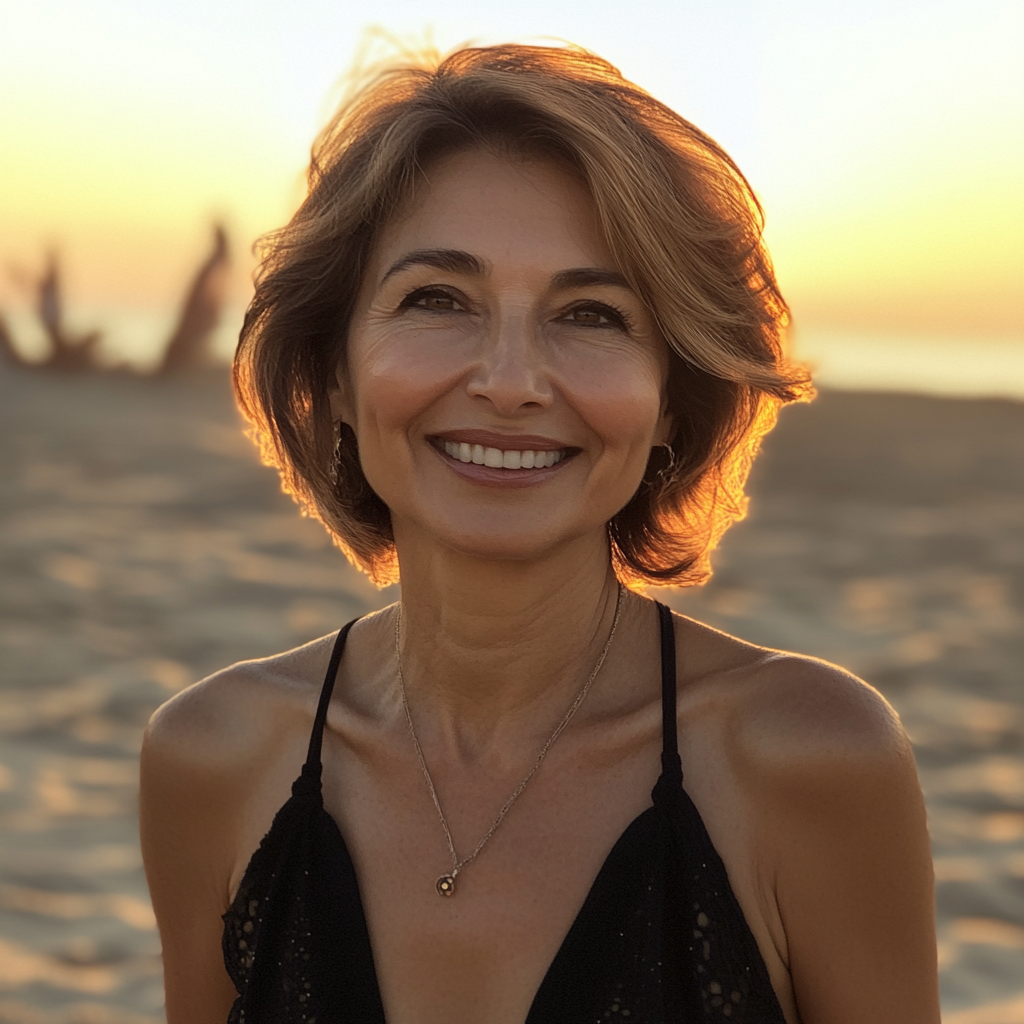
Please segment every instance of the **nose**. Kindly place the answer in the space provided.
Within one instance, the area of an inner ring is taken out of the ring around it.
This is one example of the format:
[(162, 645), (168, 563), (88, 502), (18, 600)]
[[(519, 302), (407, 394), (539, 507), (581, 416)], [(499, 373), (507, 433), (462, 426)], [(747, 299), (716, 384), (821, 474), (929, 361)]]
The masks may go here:
[(511, 416), (531, 408), (538, 410), (551, 405), (554, 395), (543, 346), (530, 316), (520, 312), (495, 318), (482, 341), (480, 357), (467, 381), (467, 389), (470, 396), (489, 401), (500, 415)]

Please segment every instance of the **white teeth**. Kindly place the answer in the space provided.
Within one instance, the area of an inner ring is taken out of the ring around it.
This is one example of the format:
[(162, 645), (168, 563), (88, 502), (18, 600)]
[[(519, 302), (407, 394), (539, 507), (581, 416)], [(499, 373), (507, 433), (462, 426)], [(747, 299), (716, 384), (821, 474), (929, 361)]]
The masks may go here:
[(506, 450), (459, 442), (444, 440), (444, 450), (449, 456), (462, 462), (509, 470), (546, 468), (555, 465), (564, 458), (564, 451)]

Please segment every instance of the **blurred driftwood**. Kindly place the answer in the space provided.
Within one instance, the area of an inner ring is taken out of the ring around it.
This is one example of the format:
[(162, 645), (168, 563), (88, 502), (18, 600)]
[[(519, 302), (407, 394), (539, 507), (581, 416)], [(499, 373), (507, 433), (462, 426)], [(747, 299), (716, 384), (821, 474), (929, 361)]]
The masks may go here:
[(97, 357), (101, 335), (99, 331), (93, 331), (83, 334), (72, 333), (66, 326), (60, 267), (56, 253), (50, 253), (44, 274), (38, 284), (37, 311), (51, 349), (40, 365), (46, 368), (62, 371), (79, 371), (100, 369)]
[(10, 365), (19, 366), (29, 365), (15, 345), (5, 317), (0, 312), (0, 362)]
[[(69, 330), (66, 324), (60, 262), (55, 252), (50, 252), (43, 275), (37, 279), (21, 271), (15, 276), (35, 293), (35, 309), (48, 343), (48, 351), (41, 360), (27, 359), (16, 343), (12, 332), (0, 310), (0, 362), (13, 366), (72, 372), (138, 373), (127, 364), (105, 365), (99, 358), (100, 330), (79, 333)], [(229, 252), (227, 235), (222, 225), (214, 224), (212, 249), (197, 271), (183, 301), (175, 330), (166, 343), (162, 358), (153, 373), (163, 375), (205, 367), (211, 363), (209, 347), (210, 339), (218, 322), (228, 282)]]
[(203, 367), (210, 362), (209, 341), (218, 322), (226, 288), (229, 259), (227, 235), (222, 225), (214, 224), (214, 248), (197, 272), (183, 304), (177, 326), (166, 346), (163, 359), (156, 372), (161, 375)]

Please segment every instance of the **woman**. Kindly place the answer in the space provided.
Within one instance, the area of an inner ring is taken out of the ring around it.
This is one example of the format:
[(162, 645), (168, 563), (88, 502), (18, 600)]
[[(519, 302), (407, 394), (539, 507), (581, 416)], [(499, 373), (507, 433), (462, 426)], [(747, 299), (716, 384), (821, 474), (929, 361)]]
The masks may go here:
[(402, 601), (301, 649), (228, 668), (178, 695), (153, 717), (143, 751), (142, 833), (147, 870), (163, 942), (169, 1024), (273, 1021), (369, 1024), (574, 1024), (620, 1019), (655, 1024), (725, 1018), (759, 1024), (938, 1024), (931, 866), (922, 800), (909, 744), (893, 711), (874, 690), (829, 664), (755, 647), (678, 615), (641, 595), (641, 586), (703, 581), (714, 542), (743, 511), (742, 485), (753, 453), (781, 403), (808, 395), (806, 377), (782, 358), (778, 334), (787, 314), (760, 239), (760, 211), (742, 175), (715, 143), (591, 55), (576, 50), (507, 46), (457, 51), (436, 67), (394, 67), (365, 86), (326, 129), (313, 152), (309, 196), (290, 224), (270, 239), (235, 361), (236, 394), (264, 450), (304, 509), (320, 518), (353, 563), (380, 585), (401, 579)]

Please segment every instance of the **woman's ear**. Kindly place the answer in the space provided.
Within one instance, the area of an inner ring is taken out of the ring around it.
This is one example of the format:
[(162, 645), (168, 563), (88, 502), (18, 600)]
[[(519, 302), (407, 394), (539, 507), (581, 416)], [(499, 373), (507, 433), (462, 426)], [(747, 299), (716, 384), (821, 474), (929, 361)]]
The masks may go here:
[(667, 397), (664, 401), (661, 413), (655, 429), (652, 447), (660, 445), (666, 445), (670, 443), (674, 434), (675, 426), (674, 418), (668, 407), (668, 400)]
[(343, 362), (339, 362), (335, 372), (335, 380), (336, 386), (329, 391), (329, 399), (332, 418), (336, 423), (345, 423), (354, 428), (355, 421), (353, 404), (351, 398), (349, 385)]
[(662, 337), (660, 348), (662, 361), (662, 374), (659, 416), (652, 441), (652, 447), (670, 444), (675, 432), (675, 418), (671, 410), (670, 395), (670, 383), (672, 372), (672, 364), (673, 354)]

